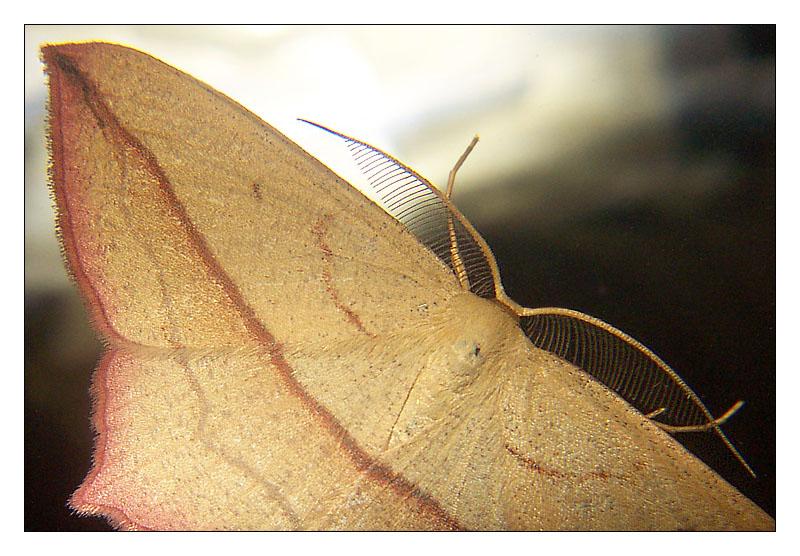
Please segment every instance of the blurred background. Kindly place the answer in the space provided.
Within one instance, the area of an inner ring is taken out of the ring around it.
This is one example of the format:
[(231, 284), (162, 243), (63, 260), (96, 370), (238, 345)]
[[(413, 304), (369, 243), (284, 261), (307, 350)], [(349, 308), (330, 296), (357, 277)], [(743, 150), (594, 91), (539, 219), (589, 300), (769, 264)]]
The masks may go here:
[(723, 428), (759, 476), (751, 479), (712, 434), (687, 434), (678, 438), (725, 478), (774, 516), (775, 506), (775, 26), (485, 26), (363, 27), (25, 26), (25, 530), (76, 530), (109, 529), (103, 520), (73, 516), (65, 503), (90, 468), (92, 440), (88, 384), (101, 350), (61, 261), (46, 182), (45, 81), (37, 48), (45, 42), (100, 40), (123, 43), (147, 52), (191, 74), (243, 104), (356, 185), (361, 182), (339, 141), (295, 120), (308, 118), (366, 141), (395, 156), (442, 186), (451, 167), (476, 132), (482, 139), (460, 172), (454, 200), (494, 250), (508, 294), (524, 306), (565, 306), (597, 316), (637, 338), (671, 364), (717, 416), (741, 398), (747, 405)]

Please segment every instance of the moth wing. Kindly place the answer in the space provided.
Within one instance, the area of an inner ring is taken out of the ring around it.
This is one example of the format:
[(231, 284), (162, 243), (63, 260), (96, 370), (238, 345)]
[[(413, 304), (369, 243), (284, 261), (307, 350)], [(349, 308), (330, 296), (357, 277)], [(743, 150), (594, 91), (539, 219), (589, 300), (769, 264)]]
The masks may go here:
[[(68, 265), (81, 290), (95, 324), (110, 347), (94, 379), (96, 444), (94, 468), (70, 502), (79, 511), (104, 515), (123, 528), (238, 529), (316, 528), (323, 521), (346, 529), (354, 514), (368, 528), (450, 528), (458, 526), (440, 507), (366, 452), (336, 417), (298, 382), (292, 362), (349, 346), (365, 346), (378, 337), (425, 322), (427, 310), (460, 290), (451, 272), (389, 216), (261, 120), (213, 89), (145, 54), (120, 46), (92, 43), (44, 47), (43, 56), (49, 74), (51, 171), (61, 239)], [(368, 483), (341, 498), (330, 497), (334, 487), (361, 479)], [(379, 501), (375, 511), (365, 516), (352, 496)], [(334, 356), (307, 367), (319, 375), (337, 364)], [(322, 515), (308, 511), (322, 498), (331, 501)], [(356, 376), (335, 389), (358, 388)]]
[[(465, 388), (452, 387), (461, 377), (437, 357), (456, 344), (424, 336), (438, 314), (456, 333), (464, 321), (442, 309), (460, 290), (452, 272), (391, 218), (243, 108), (208, 87), (144, 54), (111, 45), (87, 44), (45, 48), (44, 55), (50, 75), (52, 172), (64, 250), (96, 324), (111, 346), (95, 377), (97, 445), (94, 468), (71, 502), (80, 511), (105, 515), (123, 527), (197, 529), (236, 528), (603, 528), (638, 515), (639, 494), (650, 518), (630, 526), (712, 528), (723, 521), (739, 528), (775, 528), (769, 518), (613, 394), (570, 366), (533, 348), (507, 353)], [(404, 418), (406, 407), (426, 407), (425, 419)], [(441, 389), (415, 388), (417, 374), (432, 384), (441, 379)], [(700, 508), (706, 494), (723, 510)], [(600, 436), (596, 420), (608, 423)], [(657, 511), (662, 496), (669, 510)]]

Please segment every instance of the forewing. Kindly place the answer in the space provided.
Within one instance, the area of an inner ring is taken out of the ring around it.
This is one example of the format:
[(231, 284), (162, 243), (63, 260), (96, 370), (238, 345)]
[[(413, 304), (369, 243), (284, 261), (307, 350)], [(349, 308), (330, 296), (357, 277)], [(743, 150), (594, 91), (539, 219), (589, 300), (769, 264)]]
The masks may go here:
[[(418, 317), (417, 306), (448, 295), (458, 287), (444, 267), (384, 212), (291, 142), (239, 105), (191, 77), (137, 51), (113, 45), (87, 44), (44, 48), (44, 56), (50, 76), (53, 171), (65, 247), (74, 273), (104, 309), (94, 314), (111, 335), (144, 345), (219, 345), (238, 324), (218, 320), (218, 298), (265, 325), (275, 337), (287, 340), (301, 333), (322, 341), (360, 334), (379, 334)], [(168, 312), (184, 325), (170, 331)], [(198, 308), (213, 308), (207, 319)]]

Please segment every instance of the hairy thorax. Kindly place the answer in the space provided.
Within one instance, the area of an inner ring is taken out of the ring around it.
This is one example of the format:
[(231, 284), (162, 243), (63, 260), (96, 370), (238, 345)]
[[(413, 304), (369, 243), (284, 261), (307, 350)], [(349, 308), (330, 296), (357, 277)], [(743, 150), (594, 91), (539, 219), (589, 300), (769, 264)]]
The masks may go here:
[(417, 373), (407, 392), (407, 398), (397, 413), (397, 419), (387, 439), (387, 449), (403, 443), (427, 428), (444, 419), (474, 390), (499, 381), (502, 377), (502, 367), (498, 365), (508, 338), (514, 338), (515, 319), (496, 303), (476, 296), (469, 292), (452, 298), (442, 310), (432, 315), (432, 326), (423, 343), (413, 350), (416, 364), (411, 366)]

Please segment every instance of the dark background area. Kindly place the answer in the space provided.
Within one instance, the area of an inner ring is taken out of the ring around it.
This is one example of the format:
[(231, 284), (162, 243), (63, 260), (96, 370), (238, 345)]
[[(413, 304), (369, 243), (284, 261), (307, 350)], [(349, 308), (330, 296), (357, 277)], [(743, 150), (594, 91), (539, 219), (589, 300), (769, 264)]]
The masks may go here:
[[(747, 404), (722, 428), (759, 476), (752, 480), (712, 434), (685, 434), (679, 438), (715, 470), (774, 517), (775, 513), (775, 26), (706, 27), (665, 27), (659, 35), (664, 53), (661, 69), (674, 85), (668, 115), (656, 121), (634, 122), (628, 127), (566, 151), (550, 165), (501, 176), (488, 196), (485, 191), (456, 190), (456, 201), (494, 250), (508, 294), (524, 306), (567, 306), (597, 316), (642, 341), (672, 366), (718, 416), (740, 398)], [(89, 326), (74, 289), (25, 291), (25, 530), (109, 530), (104, 520), (77, 517), (65, 504), (90, 468), (92, 440), (88, 383), (102, 348)], [(655, 189), (656, 195), (615, 195), (620, 190)], [(521, 145), (534, 155), (540, 144)], [(41, 139), (26, 136), (26, 144)]]

